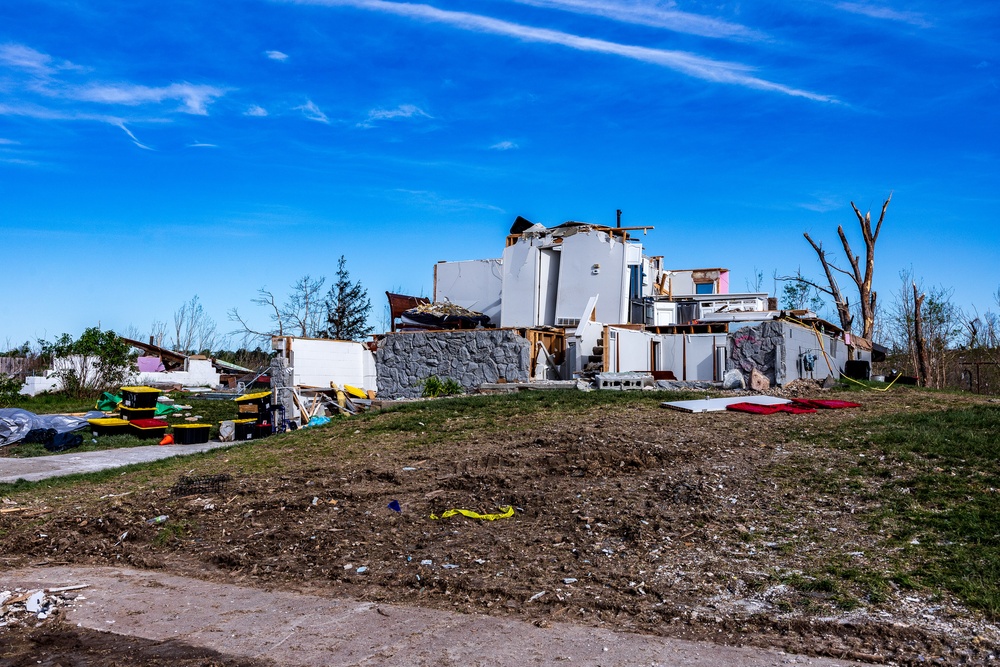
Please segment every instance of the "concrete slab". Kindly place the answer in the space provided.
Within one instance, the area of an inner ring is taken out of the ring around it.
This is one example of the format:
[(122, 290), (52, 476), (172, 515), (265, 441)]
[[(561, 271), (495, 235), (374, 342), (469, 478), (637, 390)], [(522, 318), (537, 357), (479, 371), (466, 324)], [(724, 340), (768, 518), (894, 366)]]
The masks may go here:
[(564, 664), (609, 667), (653, 666), (660, 667), (774, 667), (795, 664), (829, 667), (859, 664), (843, 660), (791, 655), (775, 650), (728, 646), (620, 632), (558, 622), (543, 628), (518, 620), (300, 594), (288, 591), (263, 590), (148, 571), (77, 566), (12, 571), (0, 575), (0, 589), (16, 587), (31, 590), (88, 583), (66, 613), (66, 621), (86, 628), (157, 641), (173, 639), (228, 655), (270, 659), (280, 667), (435, 666), (448, 665), (506, 667)]
[(231, 446), (239, 443), (211, 441), (207, 443), (187, 445), (146, 446), (86, 452), (80, 452), (29, 458), (0, 457), (0, 483), (12, 483), (22, 479), (28, 481), (35, 481), (74, 474), (93, 472), (207, 451), (218, 448)]

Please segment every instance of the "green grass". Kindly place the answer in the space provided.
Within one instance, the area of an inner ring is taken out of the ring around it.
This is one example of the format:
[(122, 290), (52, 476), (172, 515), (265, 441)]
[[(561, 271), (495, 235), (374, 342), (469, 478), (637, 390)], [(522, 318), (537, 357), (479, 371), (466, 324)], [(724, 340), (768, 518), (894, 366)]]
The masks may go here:
[[(173, 393), (169, 395), (176, 400), (178, 405), (190, 405), (192, 409), (167, 417), (160, 417), (171, 425), (190, 423), (185, 420), (185, 415), (202, 416), (198, 423), (211, 423), (210, 438), (217, 438), (220, 421), (238, 418), (237, 407), (234, 401), (198, 399), (182, 393)], [(128, 434), (94, 437), (87, 427), (77, 432), (84, 437), (83, 445), (68, 451), (73, 452), (81, 452), (114, 449), (158, 444), (159, 439), (144, 439)], [(45, 394), (23, 401), (19, 401), (17, 406), (38, 414), (56, 414), (70, 412), (83, 412), (93, 409), (93, 402), (89, 402), (89, 406), (79, 410), (79, 402), (74, 403), (72, 399), (53, 394)], [(39, 443), (21, 443), (8, 446), (6, 454), (15, 458), (24, 458), (56, 454), (65, 452), (49, 452)], [(57, 407), (68, 409), (53, 409)]]
[(875, 502), (867, 517), (873, 532), (884, 532), (887, 553), (893, 553), (890, 576), (841, 571), (840, 576), (854, 578), (866, 585), (873, 599), (885, 594), (884, 579), (888, 578), (898, 584), (947, 589), (961, 598), (970, 607), (981, 610), (992, 619), (1000, 618), (1000, 431), (1000, 407), (979, 405), (965, 408), (906, 413), (856, 420), (828, 438), (836, 448), (866, 454), (865, 465), (833, 469), (802, 471), (801, 480), (811, 488), (826, 493), (844, 492), (847, 484), (861, 482)]
[(79, 398), (71, 397), (61, 393), (45, 393), (32, 397), (19, 395), (10, 407), (20, 408), (38, 414), (65, 414), (91, 411), (95, 408), (96, 397)]

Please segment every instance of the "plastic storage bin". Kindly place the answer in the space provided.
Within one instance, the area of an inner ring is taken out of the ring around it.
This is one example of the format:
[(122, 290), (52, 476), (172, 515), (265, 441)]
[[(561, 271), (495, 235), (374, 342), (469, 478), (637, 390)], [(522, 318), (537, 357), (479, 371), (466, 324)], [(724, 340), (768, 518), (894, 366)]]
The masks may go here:
[(235, 427), (235, 441), (254, 439), (256, 437), (255, 428), (254, 428), (257, 423), (257, 420), (253, 418), (243, 419), (233, 420)]
[(129, 422), (123, 419), (115, 418), (97, 418), (88, 420), (94, 436), (117, 435), (128, 432)]
[(150, 387), (142, 386), (130, 386), (121, 388), (122, 401), (121, 405), (130, 408), (155, 408), (157, 400), (161, 393), (159, 390)]
[(270, 391), (263, 391), (241, 396), (234, 399), (238, 406), (238, 411), (240, 415), (248, 418), (252, 416), (258, 421), (269, 420), (269, 415), (272, 404), (272, 395)]
[(155, 419), (136, 419), (129, 421), (130, 433), (140, 438), (162, 438), (169, 426), (167, 422)]
[(196, 444), (208, 442), (211, 428), (210, 424), (177, 424), (173, 426), (174, 444)]
[(121, 418), (130, 421), (137, 420), (151, 419), (155, 417), (156, 407), (140, 408), (130, 408), (122, 405), (118, 407)]

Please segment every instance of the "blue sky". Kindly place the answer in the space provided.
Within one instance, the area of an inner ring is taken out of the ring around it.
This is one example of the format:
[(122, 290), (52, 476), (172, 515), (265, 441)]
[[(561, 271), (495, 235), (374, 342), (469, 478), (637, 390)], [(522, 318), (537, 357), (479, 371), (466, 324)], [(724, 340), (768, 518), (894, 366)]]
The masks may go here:
[(551, 226), (570, 219), (612, 224), (620, 207), (625, 225), (653, 225), (646, 247), (673, 267), (724, 266), (733, 270), (732, 288), (743, 289), (756, 270), (771, 273), (821, 275), (803, 231), (836, 250), (838, 223), (861, 249), (851, 201), (875, 215), (890, 190), (894, 193), (878, 245), (876, 285), (885, 304), (900, 287), (899, 270), (909, 268), (929, 286), (952, 287), (959, 306), (997, 310), (1000, 189), (999, 5), (992, 2), (811, 1), (750, 3), (623, 0), (433, 0), (432, 4), (371, 0), (114, 3), (25, 1), (0, 4), (0, 224), (5, 310), (0, 326), (0, 346), (81, 331), (88, 326), (146, 331), (196, 294), (223, 331), (233, 305), (263, 325), (265, 314), (249, 302), (262, 285), (280, 294), (302, 274), (334, 276), (338, 256), (367, 288), (380, 315), (385, 289), (430, 294), (434, 262), (500, 256), (506, 232), (517, 214)]

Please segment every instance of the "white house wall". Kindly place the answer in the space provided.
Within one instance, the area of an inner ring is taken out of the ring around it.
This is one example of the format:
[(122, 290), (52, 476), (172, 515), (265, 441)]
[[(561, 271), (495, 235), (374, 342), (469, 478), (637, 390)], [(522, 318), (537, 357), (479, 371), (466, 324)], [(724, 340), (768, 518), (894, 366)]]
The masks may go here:
[(369, 390), (376, 390), (375, 363), (372, 354), (364, 344), (351, 341), (286, 337), (276, 337), (272, 342), (272, 346), (284, 355), (291, 370), (291, 385), (329, 388), (331, 382), (340, 386), (349, 385)]
[(501, 320), (501, 294), (503, 282), (502, 259), (487, 259), (450, 262), (440, 262), (435, 265), (435, 287), (434, 302), (448, 301), (463, 307), (483, 313), (491, 318), (491, 323), (498, 325)]
[(652, 335), (639, 331), (609, 327), (609, 341), (611, 345), (609, 352), (609, 357), (611, 361), (609, 371), (614, 372), (647, 371), (651, 370), (650, 358)]
[(139, 373), (135, 381), (138, 385), (144, 385), (160, 383), (171, 383), (194, 387), (217, 387), (220, 383), (221, 377), (210, 360), (206, 359), (186, 359), (185, 370)]
[(537, 309), (535, 320), (535, 326), (553, 326), (556, 322), (555, 317), (559, 287), (559, 270), (561, 258), (561, 253), (552, 248), (541, 248), (538, 255), (539, 267), (539, 281), (536, 301)]
[(530, 327), (536, 325), (537, 305), (539, 278), (539, 249), (528, 243), (519, 242), (505, 248), (503, 255), (502, 299), (500, 323), (501, 327)]
[(559, 269), (559, 288), (555, 315), (557, 320), (578, 318), (591, 297), (599, 295), (596, 314), (597, 321), (613, 324), (627, 323), (628, 292), (628, 271), (626, 260), (625, 244), (603, 232), (590, 230), (566, 237), (563, 241)]

